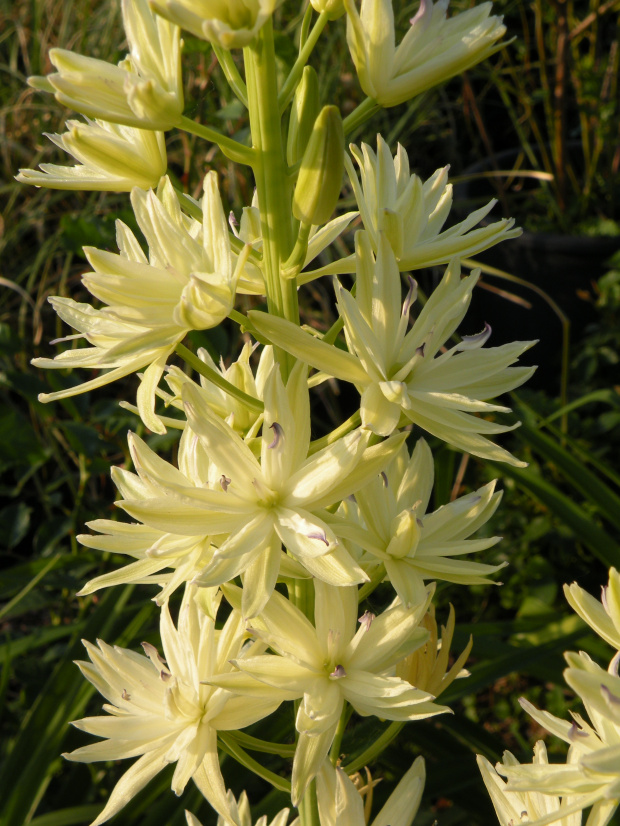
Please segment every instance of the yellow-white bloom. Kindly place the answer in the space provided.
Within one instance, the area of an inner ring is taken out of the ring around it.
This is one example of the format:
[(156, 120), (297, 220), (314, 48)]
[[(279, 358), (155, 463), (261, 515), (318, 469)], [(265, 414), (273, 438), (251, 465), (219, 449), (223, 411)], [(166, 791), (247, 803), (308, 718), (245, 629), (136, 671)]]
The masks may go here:
[[(538, 824), (542, 821), (555, 823), (559, 826), (581, 826), (581, 808), (575, 809), (573, 805), (575, 798), (570, 796), (558, 797), (557, 795), (543, 794), (537, 791), (511, 791), (488, 760), (479, 754), (477, 760), (482, 777), (494, 807), (500, 826), (527, 826), (534, 823)], [(549, 768), (547, 753), (544, 742), (539, 740), (534, 748), (533, 766), (543, 772)], [(506, 751), (503, 756), (503, 764), (498, 764), (497, 769), (503, 774), (503, 768), (520, 767), (518, 761), (510, 752)]]
[(355, 504), (343, 502), (344, 519), (340, 521), (337, 514), (331, 523), (337, 535), (363, 548), (366, 553), (360, 559), (360, 564), (371, 576), (378, 566), (383, 566), (387, 577), (405, 605), (415, 605), (421, 601), (425, 592), (424, 581), (434, 579), (463, 584), (488, 584), (494, 582), (488, 577), (508, 564), (492, 565), (453, 558), (490, 548), (498, 542), (501, 537), (467, 538), (489, 520), (499, 504), (501, 493), (494, 493), (495, 482), (488, 483), (477, 491), (459, 498), (430, 513), (426, 513), (433, 485), (434, 465), (430, 449), (424, 439), (419, 439), (411, 458), (405, 444), (387, 469), (355, 494)]
[(135, 186), (145, 189), (156, 187), (160, 179), (166, 172), (167, 160), (163, 133), (110, 123), (100, 120), (83, 122), (72, 120), (67, 122), (68, 130), (65, 134), (46, 135), (56, 146), (72, 155), (79, 161), (79, 165), (71, 167), (45, 163), (40, 165), (40, 171), (22, 168), (16, 179), (21, 182), (41, 187), (71, 190), (131, 191)]
[(259, 31), (283, 0), (150, 0), (150, 7), (162, 16), (198, 37), (212, 41), (227, 49), (237, 48), (246, 46), (255, 38)]
[[(345, 702), (349, 702), (361, 716), (373, 715), (392, 720), (416, 720), (446, 712), (449, 708), (433, 704), (431, 695), (394, 676), (396, 663), (427, 640), (428, 632), (419, 626), (434, 592), (434, 585), (428, 588), (423, 602), (413, 608), (405, 608), (398, 598), (378, 617), (367, 613), (359, 619), (359, 627), (356, 632), (358, 608), (357, 587), (337, 587), (315, 580), (315, 624), (276, 591), (261, 613), (251, 624), (252, 633), (275, 653), (242, 658), (234, 662), (240, 672), (213, 678), (214, 684), (257, 698), (276, 696), (285, 699), (303, 698), (297, 713), (296, 727), (300, 734), (294, 757), (291, 794), (294, 806), (298, 803), (307, 785), (320, 769), (332, 743)], [(225, 596), (237, 607), (240, 600), (239, 589), (224, 585)]]
[[(233, 822), (239, 826), (287, 826), (289, 812), (288, 808), (281, 810), (272, 820), (268, 822), (267, 817), (263, 815), (254, 823), (252, 819), (249, 802), (245, 791), (242, 792), (238, 801), (235, 799), (233, 793), (229, 790), (227, 794), (230, 811), (233, 818)], [(199, 820), (190, 812), (186, 811), (187, 826), (202, 826)], [(230, 826), (230, 821), (224, 819), (220, 814), (217, 821), (217, 826)], [(291, 822), (290, 826), (299, 826), (299, 817)]]
[(147, 0), (122, 0), (123, 23), (129, 46), (129, 56), (116, 66), (101, 60), (84, 56), (62, 49), (50, 49), (49, 58), (57, 72), (43, 78), (30, 78), (28, 83), (35, 88), (53, 92), (60, 103), (87, 116), (141, 128), (166, 131), (178, 123), (184, 109), (180, 55), (181, 51), (180, 34), (178, 27), (155, 15), (149, 8)]
[[(333, 767), (330, 761), (326, 759), (317, 776), (317, 799), (321, 826), (367, 826), (364, 801), (354, 784), (342, 769)], [(425, 783), (425, 765), (423, 757), (418, 757), (402, 778), (376, 817), (370, 822), (368, 826), (411, 826), (417, 813)]]
[(343, 289), (338, 289), (338, 305), (349, 353), (329, 345), (289, 322), (257, 311), (248, 313), (257, 330), (271, 341), (312, 366), (336, 378), (353, 383), (361, 394), (361, 422), (379, 435), (388, 435), (397, 427), (402, 414), (414, 424), (460, 449), (480, 457), (523, 466), (515, 457), (489, 440), (486, 436), (508, 431), (511, 427), (477, 417), (475, 413), (510, 412), (509, 408), (486, 401), (523, 384), (536, 368), (510, 366), (535, 342), (515, 342), (494, 348), (482, 349), (492, 331), (488, 324), (481, 334), (463, 338), (461, 342), (441, 352), (465, 316), (480, 271), (461, 280), (458, 258), (453, 261), (408, 332), (410, 309), (415, 299), (417, 285), (413, 280), (401, 311), (401, 279), (394, 253), (384, 233), (380, 234), (376, 261), (367, 232), (357, 232), (356, 237), (356, 263), (357, 277), (355, 297)]
[(620, 575), (614, 567), (609, 570), (609, 578), (608, 585), (602, 589), (602, 598), (600, 602), (575, 583), (564, 586), (564, 593), (567, 600), (573, 609), (597, 634), (614, 648), (620, 652)]
[[(216, 555), (194, 581), (205, 586), (215, 586), (241, 575), (243, 580), (243, 615), (251, 618), (264, 607), (280, 574), (317, 577), (337, 585), (349, 585), (367, 580), (363, 571), (338, 540), (322, 515), (323, 509), (356, 491), (387, 465), (405, 438), (401, 434), (371, 448), (366, 447), (370, 434), (356, 431), (309, 456), (310, 415), (305, 366), (300, 363), (292, 372), (285, 389), (276, 364), (265, 382), (264, 399), (265, 406), (259, 460), (248, 443), (212, 411), (201, 390), (189, 382), (182, 389), (189, 428), (202, 444), (209, 463), (208, 476), (186, 477), (158, 458), (141, 440), (131, 436), (137, 473), (154, 488), (146, 492), (139, 488), (119, 504), (127, 513), (150, 528), (183, 537), (219, 536)], [(282, 552), (283, 543), (294, 559)]]
[(111, 818), (160, 771), (171, 763), (176, 763), (171, 789), (179, 796), (191, 778), (217, 812), (230, 821), (231, 814), (217, 754), (217, 730), (237, 730), (265, 717), (277, 708), (279, 700), (273, 696), (248, 704), (245, 698), (234, 696), (225, 690), (207, 685), (204, 681), (231, 670), (230, 659), (240, 655), (245, 633), (243, 620), (239, 612), (233, 611), (222, 630), (216, 630), (214, 620), (201, 610), (194, 598), (195, 587), (189, 587), (186, 592), (179, 615), (178, 628), (174, 626), (166, 604), (162, 609), (160, 627), (164, 657), (151, 644), (143, 643), (146, 656), (99, 641), (99, 647), (85, 642), (91, 662), (78, 663), (83, 674), (108, 701), (104, 708), (111, 716), (86, 718), (75, 723), (76, 728), (106, 739), (64, 755), (69, 760), (81, 762), (103, 761), (139, 757), (114, 788), (107, 804), (91, 826), (97, 826)]
[[(547, 795), (572, 796), (571, 808), (578, 811), (592, 806), (586, 826), (606, 826), (620, 803), (620, 678), (618, 674), (618, 655), (613, 659), (608, 672), (601, 668), (585, 653), (566, 652), (565, 656), (569, 666), (564, 672), (565, 681), (581, 699), (590, 718), (591, 724), (578, 714), (573, 714), (574, 722), (564, 721), (545, 711), (540, 711), (522, 698), (521, 705), (537, 723), (570, 745), (567, 764), (512, 766), (497, 766), (498, 772), (508, 778), (508, 791), (532, 791)], [(549, 818), (536, 821), (538, 826), (557, 820)]]
[(394, 14), (392, 0), (362, 0), (359, 13), (354, 0), (344, 0), (347, 13), (347, 40), (363, 91), (382, 106), (390, 107), (406, 101), (426, 90), (451, 78), (490, 56), (503, 45), (496, 42), (504, 35), (506, 30), (501, 18), (490, 15), (492, 3), (487, 2), (449, 18), (445, 15), (450, 0), (421, 0), (417, 13), (411, 20), (411, 26), (399, 46), (395, 46)]
[[(373, 251), (377, 253), (380, 233), (386, 234), (402, 272), (448, 263), (454, 256), (462, 258), (473, 255), (501, 241), (521, 235), (521, 229), (514, 229), (514, 219), (504, 219), (484, 227), (473, 229), (491, 210), (497, 201), (493, 200), (458, 224), (442, 231), (452, 206), (452, 185), (448, 183), (448, 167), (438, 169), (425, 183), (416, 175), (411, 175), (406, 150), (399, 144), (394, 158), (382, 136), (377, 135), (377, 153), (367, 144), (361, 144), (361, 150), (351, 143), (350, 150), (360, 169), (361, 185), (349, 156), (345, 154), (345, 164), (363, 222), (370, 238)], [(334, 273), (355, 272), (355, 257), (351, 256), (320, 271)]]
[(396, 675), (417, 687), (428, 692), (437, 698), (455, 680), (469, 676), (469, 672), (463, 667), (473, 647), (473, 637), (471, 636), (465, 648), (449, 668), (450, 648), (455, 628), (455, 612), (451, 604), (447, 625), (441, 627), (441, 640), (439, 638), (434, 606), (431, 604), (421, 624), (429, 631), (430, 636), (428, 642), (405, 658), (397, 665)]
[(92, 295), (107, 305), (100, 310), (61, 296), (49, 299), (59, 315), (93, 346), (65, 351), (53, 359), (41, 358), (32, 361), (38, 366), (58, 369), (80, 367), (107, 370), (97, 378), (65, 390), (39, 396), (41, 401), (51, 401), (91, 390), (146, 367), (137, 396), (140, 414), (145, 424), (154, 432), (164, 433), (165, 427), (154, 411), (155, 389), (162, 375), (169, 355), (190, 330), (217, 326), (232, 309), (237, 279), (246, 259), (248, 247), (237, 259), (231, 250), (227, 224), (218, 190), (216, 172), (209, 172), (204, 180), (203, 225), (182, 213), (174, 189), (167, 178), (163, 178), (157, 192), (134, 189), (131, 197), (136, 219), (149, 245), (148, 260), (133, 233), (121, 222), (117, 221), (117, 239), (120, 255), (88, 247), (84, 251), (94, 271), (82, 277), (83, 283)]

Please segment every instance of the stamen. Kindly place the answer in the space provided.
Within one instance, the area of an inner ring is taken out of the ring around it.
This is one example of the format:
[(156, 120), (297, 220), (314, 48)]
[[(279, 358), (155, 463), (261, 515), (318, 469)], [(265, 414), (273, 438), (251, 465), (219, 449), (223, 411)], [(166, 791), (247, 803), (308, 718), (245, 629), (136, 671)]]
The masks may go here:
[(54, 339), (49, 342), (50, 345), (54, 345), (68, 341), (75, 340), (82, 338), (84, 338), (84, 335), (80, 333), (74, 334)]
[(417, 25), (419, 21), (424, 19), (428, 14), (429, 8), (429, 4), (432, 8), (432, 3), (428, 4), (427, 0), (420, 0), (420, 4), (418, 9), (415, 15), (409, 21), (412, 27)]
[(380, 474), (381, 477), (385, 488), (389, 487), (388, 479), (387, 474), (383, 470)]
[(492, 332), (491, 326), (486, 322), (483, 331), (473, 336), (463, 336), (462, 341), (454, 348), (459, 351), (475, 349), (484, 345), (489, 338)]
[(160, 673), (160, 677), (162, 681), (166, 682), (170, 680), (172, 675), (168, 672), (163, 670)]
[(227, 477), (226, 475), (222, 474), (219, 481), (222, 488), (224, 492), (228, 492), (227, 491), (228, 488), (231, 483), (231, 478)]
[(603, 684), (600, 685), (601, 692), (605, 699), (609, 705), (620, 705), (620, 699), (617, 695), (613, 694), (609, 688)]
[(276, 448), (284, 437), (284, 433), (282, 428), (280, 424), (274, 421), (269, 427), (274, 431), (274, 436), (272, 442), (268, 445), (268, 449), (272, 449)]
[(607, 598), (607, 586), (602, 586), (601, 589), (601, 601), (604, 608), (607, 614), (609, 614), (609, 608)]
[(307, 535), (308, 538), (318, 540), (322, 542), (327, 546), (329, 546), (329, 541), (326, 536), (325, 532), (316, 532)]
[(568, 733), (568, 737), (570, 741), (575, 741), (579, 738), (587, 738), (589, 737), (588, 733), (579, 728), (576, 723), (573, 723), (570, 728)]
[(415, 353), (417, 355), (421, 357), (424, 357), (425, 353), (426, 342), (423, 342), (420, 346), (416, 348)]
[(131, 695), (125, 690), (127, 689), (123, 689), (122, 695), (121, 695), (123, 700), (128, 701), (132, 700), (131, 699)]
[(340, 678), (348, 676), (347, 675), (343, 665), (337, 664), (333, 672), (330, 673), (330, 677)]
[(162, 664), (166, 665), (165, 659), (160, 655), (155, 646), (147, 642), (142, 642), (141, 645), (147, 657), (154, 663), (154, 659), (158, 660)]
[(358, 621), (363, 628), (367, 631), (371, 628), (370, 627), (376, 616), (375, 614), (367, 610), (366, 610), (362, 616), (358, 618)]
[(233, 211), (232, 210), (229, 212), (228, 221), (230, 226), (234, 233), (234, 229), (239, 226), (238, 225), (238, 221), (235, 216)]
[(412, 305), (417, 300), (417, 292), (418, 286), (417, 282), (410, 274), (407, 278), (409, 285), (409, 289), (403, 304), (402, 313), (404, 317), (408, 316)]

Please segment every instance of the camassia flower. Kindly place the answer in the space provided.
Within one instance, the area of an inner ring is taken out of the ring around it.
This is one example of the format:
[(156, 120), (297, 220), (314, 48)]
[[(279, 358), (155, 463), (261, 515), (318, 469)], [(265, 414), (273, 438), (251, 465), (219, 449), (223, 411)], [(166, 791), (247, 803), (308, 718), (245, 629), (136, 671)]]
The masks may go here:
[[(264, 815), (254, 822), (251, 815), (250, 807), (247, 795), (245, 791), (242, 792), (237, 802), (233, 794), (229, 789), (227, 796), (230, 810), (233, 818), (233, 822), (239, 826), (287, 826), (289, 813), (289, 808), (282, 809), (270, 822)], [(192, 814), (186, 811), (187, 826), (202, 826), (199, 820)], [(217, 826), (230, 826), (230, 821), (225, 820), (220, 814), (217, 821)], [(290, 826), (299, 826), (299, 818), (295, 818), (295, 820), (291, 822)]]
[[(500, 826), (528, 826), (532, 824), (553, 823), (559, 826), (581, 826), (581, 809), (573, 806), (575, 798), (570, 796), (560, 797), (535, 791), (511, 791), (489, 761), (479, 754), (477, 760), (482, 777), (494, 807)], [(546, 748), (543, 741), (538, 741), (534, 748), (534, 756), (532, 765), (544, 772), (549, 766)], [(504, 768), (520, 767), (519, 761), (509, 752), (505, 750), (502, 764), (498, 764), (497, 769), (503, 773)]]
[[(317, 799), (321, 826), (367, 826), (368, 820), (365, 811), (365, 802), (354, 784), (341, 768), (334, 768), (329, 760), (325, 760), (317, 776)], [(411, 826), (417, 813), (424, 787), (426, 778), (424, 758), (418, 757), (410, 768), (404, 775), (380, 811), (368, 826)]]
[(609, 572), (609, 578), (608, 585), (602, 588), (602, 598), (600, 602), (575, 583), (564, 586), (564, 593), (567, 600), (575, 612), (604, 640), (616, 650), (620, 652), (620, 575), (616, 569), (612, 567)]
[(363, 548), (366, 553), (358, 561), (371, 577), (379, 566), (384, 566), (386, 576), (405, 605), (414, 605), (422, 601), (425, 591), (424, 581), (434, 579), (463, 584), (493, 583), (488, 577), (508, 564), (491, 565), (453, 558), (469, 553), (488, 549), (499, 541), (500, 537), (467, 538), (489, 520), (499, 504), (501, 493), (494, 493), (495, 482), (488, 483), (477, 491), (459, 498), (430, 513), (426, 512), (433, 485), (434, 467), (431, 451), (426, 442), (420, 438), (410, 458), (405, 444), (387, 469), (355, 494), (355, 503), (343, 502), (344, 519), (340, 520), (337, 513), (330, 523), (337, 535)]
[(490, 15), (492, 5), (489, 1), (447, 19), (446, 13), (450, 0), (420, 0), (419, 9), (410, 22), (411, 26), (399, 46), (395, 46), (394, 12), (392, 0), (362, 0), (359, 13), (354, 0), (344, 0), (347, 16), (347, 41), (363, 92), (384, 107), (390, 107), (402, 103), (464, 71), (490, 56), (503, 45), (496, 42), (507, 32), (501, 18)]
[(376, 261), (367, 232), (357, 232), (356, 237), (356, 295), (338, 287), (338, 305), (349, 353), (327, 344), (288, 321), (257, 311), (250, 311), (249, 316), (258, 331), (299, 359), (335, 378), (354, 383), (361, 395), (360, 413), (363, 425), (381, 436), (389, 435), (398, 425), (402, 414), (409, 421), (459, 449), (483, 458), (523, 466), (515, 457), (486, 438), (513, 428), (472, 415), (478, 413), (510, 412), (509, 408), (487, 401), (522, 384), (534, 372), (534, 367), (510, 367), (534, 342), (515, 342), (494, 348), (482, 349), (491, 334), (489, 325), (481, 334), (462, 338), (461, 342), (441, 352), (465, 316), (480, 271), (475, 271), (461, 281), (458, 258), (453, 260), (408, 332), (410, 309), (416, 297), (416, 283), (410, 279), (410, 289), (401, 310), (401, 280), (397, 262), (385, 234), (380, 234)]
[[(387, 465), (403, 442), (405, 433), (368, 448), (370, 433), (358, 429), (309, 456), (310, 414), (305, 364), (297, 364), (284, 388), (278, 364), (274, 366), (264, 386), (265, 406), (259, 460), (248, 443), (212, 411), (199, 388), (188, 382), (182, 389), (189, 429), (196, 435), (210, 464), (209, 479), (217, 481), (204, 485), (205, 474), (187, 479), (134, 437), (136, 471), (151, 487), (146, 496), (141, 488), (118, 504), (130, 515), (150, 528), (181, 537), (218, 536), (216, 554), (194, 581), (203, 586), (215, 586), (241, 575), (243, 582), (243, 615), (250, 618), (261, 611), (273, 590), (279, 574), (316, 577), (342, 587), (367, 580), (367, 576), (342, 545), (321, 515), (323, 509), (355, 492)], [(282, 553), (283, 543), (293, 557)]]
[(166, 172), (167, 160), (163, 133), (115, 124), (100, 120), (84, 122), (72, 120), (67, 122), (68, 130), (65, 134), (46, 135), (56, 146), (74, 156), (81, 163), (72, 167), (44, 163), (40, 165), (40, 171), (22, 168), (15, 180), (40, 187), (71, 190), (131, 191), (135, 186), (145, 189), (156, 187), (160, 179)]
[(229, 821), (231, 814), (218, 759), (217, 731), (242, 729), (276, 710), (280, 700), (273, 695), (248, 704), (246, 699), (207, 684), (210, 677), (231, 671), (230, 659), (239, 657), (245, 634), (244, 623), (239, 612), (233, 611), (221, 631), (216, 630), (214, 620), (201, 610), (194, 597), (195, 587), (189, 586), (183, 600), (176, 629), (165, 604), (162, 609), (160, 627), (164, 657), (151, 644), (143, 643), (146, 656), (99, 641), (98, 647), (84, 642), (91, 661), (78, 663), (83, 674), (107, 700), (104, 710), (111, 716), (86, 718), (74, 723), (77, 728), (106, 739), (64, 755), (69, 760), (81, 762), (103, 761), (140, 757), (114, 788), (107, 804), (91, 826), (97, 826), (111, 818), (159, 772), (171, 763), (176, 763), (171, 789), (179, 796), (192, 778), (214, 809)]
[(41, 401), (47, 402), (88, 391), (146, 367), (136, 399), (140, 414), (147, 427), (157, 433), (165, 433), (165, 427), (154, 411), (155, 389), (163, 373), (169, 355), (190, 330), (211, 328), (221, 322), (232, 309), (237, 281), (249, 251), (247, 246), (237, 258), (231, 250), (228, 228), (218, 190), (216, 172), (209, 172), (204, 180), (203, 225), (182, 213), (175, 192), (168, 178), (163, 178), (156, 192), (133, 189), (131, 199), (136, 219), (149, 245), (148, 261), (132, 231), (121, 221), (117, 221), (117, 239), (120, 255), (88, 247), (84, 251), (94, 271), (82, 277), (83, 283), (92, 295), (108, 305), (100, 310), (61, 296), (49, 299), (59, 316), (78, 331), (76, 338), (84, 337), (93, 346), (65, 351), (53, 359), (39, 358), (32, 361), (38, 366), (52, 368), (98, 368), (106, 371), (96, 378), (74, 387), (40, 396)]
[[(428, 588), (423, 602), (412, 608), (405, 608), (398, 598), (378, 617), (366, 612), (359, 620), (359, 627), (356, 631), (358, 609), (357, 588), (332, 586), (315, 579), (315, 624), (280, 594), (275, 591), (261, 614), (250, 623), (253, 634), (276, 653), (245, 657), (234, 662), (240, 672), (212, 678), (213, 684), (256, 698), (274, 696), (284, 699), (302, 699), (297, 713), (296, 728), (300, 733), (294, 757), (291, 794), (293, 806), (299, 802), (307, 785), (320, 769), (332, 743), (345, 702), (349, 702), (361, 716), (373, 715), (390, 720), (416, 720), (446, 712), (449, 708), (433, 704), (431, 695), (392, 675), (396, 663), (427, 640), (428, 632), (419, 626), (432, 597), (434, 586)], [(226, 584), (223, 592), (236, 608), (241, 598), (238, 588)]]
[[(377, 135), (377, 153), (367, 144), (361, 144), (361, 149), (351, 143), (350, 150), (360, 169), (361, 184), (349, 156), (345, 154), (345, 165), (365, 228), (368, 233), (373, 251), (377, 254), (380, 234), (385, 234), (396, 257), (400, 271), (406, 271), (446, 264), (454, 257), (472, 256), (504, 240), (521, 235), (521, 229), (514, 227), (514, 219), (504, 219), (477, 229), (473, 228), (487, 216), (495, 204), (495, 199), (474, 212), (459, 224), (442, 231), (452, 206), (452, 185), (448, 183), (448, 166), (438, 170), (424, 183), (417, 175), (410, 175), (408, 155), (400, 144), (394, 158), (382, 136)], [(350, 255), (312, 272), (313, 276), (355, 272), (355, 255)]]
[(126, 125), (156, 130), (168, 130), (180, 122), (184, 106), (181, 70), (181, 45), (179, 28), (151, 12), (147, 0), (122, 0), (123, 23), (129, 46), (129, 56), (116, 66), (105, 61), (76, 54), (70, 51), (56, 48), (49, 51), (49, 60), (58, 71), (44, 78), (36, 77), (29, 78), (29, 84), (36, 89), (52, 92), (60, 103), (87, 116)]
[[(521, 705), (537, 723), (570, 745), (567, 764), (497, 766), (498, 772), (508, 778), (507, 791), (536, 792), (546, 795), (572, 796), (572, 801), (566, 812), (582, 810), (593, 806), (585, 826), (607, 826), (620, 802), (620, 678), (618, 674), (619, 655), (614, 656), (608, 672), (601, 668), (585, 653), (566, 652), (565, 656), (569, 666), (564, 672), (565, 681), (581, 699), (592, 724), (573, 712), (574, 722), (564, 721), (545, 711), (540, 711), (522, 698)], [(558, 818), (547, 816), (536, 821), (536, 826), (556, 822)]]
[(283, 0), (150, 0), (151, 7), (159, 14), (198, 37), (207, 39), (227, 49), (245, 47), (255, 38), (259, 31)]

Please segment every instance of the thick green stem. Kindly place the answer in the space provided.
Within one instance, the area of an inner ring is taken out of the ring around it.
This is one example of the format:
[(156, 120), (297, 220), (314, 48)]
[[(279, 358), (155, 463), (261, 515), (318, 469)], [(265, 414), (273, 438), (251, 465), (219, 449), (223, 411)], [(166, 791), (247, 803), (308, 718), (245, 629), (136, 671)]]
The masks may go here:
[(255, 156), (252, 149), (212, 129), (189, 118), (182, 116), (180, 121), (177, 125), (179, 128), (203, 138), (219, 146), (224, 155), (231, 160), (240, 164), (251, 165), (254, 163)]
[[(289, 281), (284, 283), (281, 277), (281, 263), (287, 259), (293, 247), (293, 234), (290, 183), (287, 176), (287, 167), (277, 101), (277, 85), (272, 23), (270, 19), (261, 29), (256, 39), (244, 49), (250, 121), (254, 156), (253, 165), (259, 205), (263, 243), (263, 272), (269, 312), (298, 324), (299, 320), (296, 283)], [(293, 363), (292, 357), (277, 347), (275, 353), (286, 380)]]
[(318, 814), (318, 810), (316, 790), (316, 782), (313, 780), (307, 789), (299, 805), (300, 826), (320, 826)]
[(219, 373), (210, 367), (182, 344), (178, 344), (175, 349), (177, 354), (196, 371), (231, 396), (239, 400), (240, 402), (256, 412), (262, 413), (264, 409), (263, 402), (244, 392), (229, 382)]

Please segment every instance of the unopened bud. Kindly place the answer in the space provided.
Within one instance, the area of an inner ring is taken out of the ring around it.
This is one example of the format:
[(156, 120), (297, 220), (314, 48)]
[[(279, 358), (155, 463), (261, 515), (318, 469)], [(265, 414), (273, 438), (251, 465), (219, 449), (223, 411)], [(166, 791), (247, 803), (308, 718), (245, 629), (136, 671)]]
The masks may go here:
[(318, 115), (302, 160), (301, 168), (295, 189), (293, 201), (293, 215), (299, 220), (307, 224), (318, 225), (326, 223), (332, 215), (339, 198), (344, 170), (344, 132), (340, 112), (336, 106), (325, 106)]
[(329, 20), (335, 20), (344, 14), (345, 10), (343, 0), (310, 0), (312, 7), (319, 13), (325, 12)]
[(287, 145), (287, 162), (291, 166), (301, 160), (308, 143), (315, 122), (319, 111), (319, 88), (317, 72), (309, 65), (304, 67), (301, 80), (295, 92), (290, 115)]

